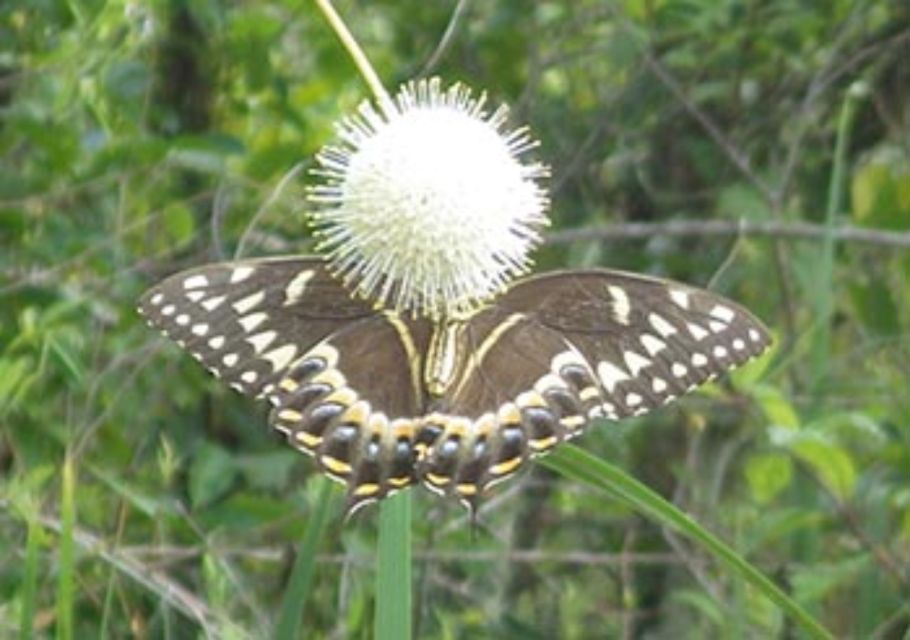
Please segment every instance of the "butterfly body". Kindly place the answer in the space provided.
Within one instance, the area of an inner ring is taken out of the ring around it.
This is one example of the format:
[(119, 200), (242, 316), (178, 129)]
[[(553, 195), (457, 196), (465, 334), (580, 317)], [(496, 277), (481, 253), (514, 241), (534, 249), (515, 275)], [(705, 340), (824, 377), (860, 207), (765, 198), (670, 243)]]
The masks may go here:
[(770, 342), (766, 329), (744, 309), (714, 294), (674, 282), (601, 269), (554, 272), (520, 280), (487, 307), (465, 318), (439, 322), (376, 309), (352, 295), (328, 273), (320, 257), (289, 257), (205, 265), (170, 277), (145, 294), (139, 308), (146, 318), (237, 391), (272, 402), (269, 424), (285, 434), (292, 445), (313, 456), (322, 471), (347, 485), (349, 511), (418, 482), (436, 493), (454, 496), (472, 508), (486, 489), (514, 474), (524, 462), (579, 434), (594, 419), (616, 420), (657, 408), (709, 379), (761, 353)]

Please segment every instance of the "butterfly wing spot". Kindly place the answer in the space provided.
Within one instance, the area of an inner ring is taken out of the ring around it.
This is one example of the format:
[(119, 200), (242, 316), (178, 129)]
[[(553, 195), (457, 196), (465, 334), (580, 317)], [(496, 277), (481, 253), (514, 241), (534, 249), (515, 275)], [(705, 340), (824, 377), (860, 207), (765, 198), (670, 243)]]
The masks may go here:
[(184, 313), (176, 316), (175, 321), (179, 326), (185, 326), (189, 324), (190, 320), (189, 315)]
[(667, 348), (667, 344), (662, 340), (648, 333), (641, 334), (640, 341), (650, 356), (654, 356)]
[(161, 310), (161, 314), (164, 316), (170, 316), (174, 314), (176, 310), (176, 306), (173, 304), (169, 304), (164, 306)]
[(623, 357), (626, 365), (633, 378), (637, 377), (641, 370), (651, 365), (652, 361), (633, 351), (628, 350), (624, 352)]
[(744, 341), (740, 338), (736, 338), (732, 343), (734, 350), (739, 351), (744, 350), (746, 346)]
[(612, 307), (614, 319), (620, 324), (629, 326), (630, 322), (630, 318), (631, 304), (627, 293), (623, 288), (615, 285), (608, 285), (607, 289), (612, 301)]
[(194, 303), (198, 303), (206, 296), (206, 292), (198, 289), (194, 289), (185, 292), (185, 297), (189, 300)]
[(757, 343), (761, 341), (761, 335), (756, 329), (750, 328), (748, 332), (748, 336), (750, 340)]
[(735, 312), (730, 308), (720, 304), (715, 304), (709, 314), (727, 324), (731, 323), (735, 317)]
[[(246, 342), (252, 346), (256, 354), (261, 354), (278, 336), (277, 332), (273, 330), (268, 330), (245, 338)], [(277, 370), (279, 367), (273, 367)]]
[(547, 390), (553, 388), (566, 388), (566, 382), (559, 376), (552, 373), (548, 373), (538, 380), (533, 389), (542, 395)]
[(186, 278), (183, 282), (184, 289), (190, 289), (201, 288), (209, 286), (209, 281), (207, 276), (203, 274), (198, 274)]
[[(294, 439), (301, 445), (302, 445), (307, 453), (312, 453), (315, 448), (319, 446), (323, 440), (321, 436), (315, 435), (305, 431), (298, 431), (293, 434)], [(278, 428), (283, 430), (281, 426), (278, 426)]]
[(688, 372), (688, 368), (683, 364), (679, 362), (674, 362), (671, 366), (671, 373), (677, 378), (682, 378), (686, 376)]
[(727, 348), (722, 345), (715, 345), (713, 351), (713, 355), (718, 359), (727, 357), (729, 352), (728, 352)]
[(669, 296), (673, 303), (684, 310), (688, 310), (690, 307), (690, 296), (688, 292), (679, 288), (671, 287), (668, 290)]
[(655, 393), (660, 394), (664, 392), (668, 387), (666, 382), (663, 378), (657, 377), (652, 378), (652, 389)]
[(192, 326), (191, 331), (193, 334), (198, 336), (203, 337), (208, 333), (209, 329), (209, 325), (206, 323), (197, 323)]
[(726, 331), (729, 327), (729, 325), (725, 323), (715, 320), (710, 320), (708, 324), (709, 329), (716, 334)]
[(151, 296), (149, 300), (150, 304), (154, 306), (159, 306), (164, 299), (164, 295), (159, 292)]
[(629, 408), (635, 407), (639, 405), (643, 402), (643, 397), (635, 392), (629, 392), (625, 398), (625, 403)]
[(257, 312), (246, 316), (240, 317), (238, 321), (246, 333), (250, 333), (260, 325), (268, 318), (268, 314), (264, 312)]
[(648, 317), (648, 320), (651, 325), (658, 333), (658, 334), (664, 338), (668, 338), (677, 333), (677, 329), (668, 321), (662, 316), (655, 312), (651, 312)]
[(320, 462), (327, 474), (344, 483), (347, 481), (346, 477), (350, 474), (352, 469), (351, 465), (347, 462), (340, 460), (329, 455), (324, 454), (319, 457)]
[(254, 274), (256, 270), (255, 267), (248, 265), (240, 265), (233, 268), (229, 279), (230, 284), (236, 284), (244, 281)]
[(265, 300), (266, 296), (265, 291), (261, 290), (244, 297), (231, 305), (236, 312), (236, 314), (245, 315), (260, 305)]
[(304, 416), (301, 412), (294, 409), (282, 409), (276, 412), (277, 418), (282, 421), (291, 423), (298, 422), (302, 421)]
[(603, 385), (608, 392), (612, 393), (618, 384), (629, 380), (630, 378), (627, 372), (624, 371), (609, 361), (604, 360), (598, 363), (597, 370), (598, 375)]
[(693, 322), (688, 322), (687, 325), (689, 332), (696, 341), (700, 341), (710, 335), (709, 331), (700, 325)]
[(225, 345), (226, 339), (224, 335), (219, 335), (213, 337), (209, 339), (208, 344), (209, 347), (214, 350), (219, 350)]
[(218, 296), (214, 296), (205, 300), (204, 299), (200, 304), (206, 311), (211, 312), (215, 311), (228, 297), (225, 295), (220, 295)]
[(273, 372), (277, 372), (286, 368), (293, 360), (297, 354), (297, 346), (292, 343), (288, 343), (269, 352), (262, 355), (263, 359), (268, 361), (271, 365)]
[(258, 377), (258, 372), (251, 370), (247, 370), (241, 374), (240, 378), (244, 383), (252, 385), (257, 381)]
[(239, 361), (239, 355), (236, 353), (227, 353), (222, 358), (222, 362), (226, 367), (231, 368), (235, 366)]
[(314, 270), (303, 270), (294, 277), (287, 285), (284, 292), (284, 299), (283, 306), (289, 306), (295, 304), (302, 299), (307, 285), (314, 275)]
[(698, 367), (702, 367), (706, 366), (709, 362), (707, 358), (703, 353), (699, 352), (694, 352), (691, 357), (691, 361), (692, 365)]

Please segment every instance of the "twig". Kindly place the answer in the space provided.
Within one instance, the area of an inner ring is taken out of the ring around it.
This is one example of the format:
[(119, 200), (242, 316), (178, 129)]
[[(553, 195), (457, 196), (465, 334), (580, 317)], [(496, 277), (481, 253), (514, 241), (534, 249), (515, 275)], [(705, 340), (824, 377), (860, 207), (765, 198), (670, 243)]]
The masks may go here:
[[(552, 245), (597, 241), (601, 242), (660, 237), (731, 237), (740, 236), (820, 241), (824, 240), (827, 231), (824, 225), (801, 222), (719, 220), (700, 220), (675, 220), (664, 222), (645, 222), (623, 223), (608, 226), (571, 229), (553, 232), (546, 236), (545, 244)], [(845, 225), (834, 227), (832, 233), (835, 241), (903, 249), (910, 248), (910, 232), (891, 231)]]
[[(503, 560), (514, 563), (554, 563), (593, 566), (620, 566), (624, 564), (653, 565), (682, 564), (682, 559), (674, 553), (640, 552), (605, 553), (580, 551), (550, 551), (538, 549), (475, 551), (469, 550), (453, 551), (437, 550), (427, 551), (415, 550), (414, 557), (429, 562), (459, 562), (486, 563)], [(120, 546), (119, 553), (154, 566), (161, 562), (168, 563), (200, 557), (205, 553), (215, 553), (224, 557), (236, 556), (266, 562), (285, 562), (286, 550), (281, 547), (228, 547), (192, 545), (188, 546), (157, 545)], [(359, 566), (372, 567), (373, 558), (365, 554), (318, 554), (315, 561), (321, 564), (339, 564), (352, 563)]]
[(448, 24), (438, 44), (418, 75), (424, 77), (430, 74), (436, 67), (448, 49), (453, 40), (456, 29), (461, 18), (466, 12), (468, 4), (468, 0), (459, 0), (452, 14)]

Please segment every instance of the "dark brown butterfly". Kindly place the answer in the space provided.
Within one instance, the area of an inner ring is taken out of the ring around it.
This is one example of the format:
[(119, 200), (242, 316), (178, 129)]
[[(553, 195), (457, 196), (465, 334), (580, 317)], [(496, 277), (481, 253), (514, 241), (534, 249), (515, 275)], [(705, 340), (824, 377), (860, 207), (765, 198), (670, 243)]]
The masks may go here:
[(745, 309), (712, 293), (675, 282), (604, 269), (557, 271), (519, 280), (485, 308), (464, 319), (439, 323), (374, 308), (355, 297), (330, 275), (321, 257), (291, 257), (210, 264), (172, 276), (144, 294), (139, 310), (148, 320), (238, 392), (271, 401), (270, 423), (296, 447), (314, 457), (323, 472), (347, 485), (350, 511), (419, 481), (435, 493), (455, 496), (472, 509), (484, 490), (515, 473), (528, 460), (581, 433), (593, 419), (615, 420), (646, 413), (762, 353), (771, 342), (766, 328)]

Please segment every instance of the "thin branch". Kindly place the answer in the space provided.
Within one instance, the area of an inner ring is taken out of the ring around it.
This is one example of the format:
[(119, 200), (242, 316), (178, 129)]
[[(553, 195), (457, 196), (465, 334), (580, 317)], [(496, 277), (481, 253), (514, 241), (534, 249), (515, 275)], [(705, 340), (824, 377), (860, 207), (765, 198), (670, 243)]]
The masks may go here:
[[(721, 220), (673, 220), (665, 222), (645, 222), (623, 223), (608, 226), (571, 229), (553, 232), (546, 236), (545, 244), (554, 245), (582, 242), (601, 242), (660, 237), (764, 237), (778, 239), (822, 241), (828, 232), (824, 225), (800, 222)], [(833, 229), (834, 241), (902, 249), (910, 249), (910, 232), (896, 231), (841, 225)]]
[(432, 73), (454, 40), (454, 36), (460, 20), (465, 13), (468, 6), (468, 0), (459, 0), (452, 14), (448, 24), (440, 40), (435, 49), (417, 76), (425, 77)]
[(773, 191), (751, 166), (750, 158), (731, 141), (723, 131), (714, 122), (693, 100), (689, 98), (684, 88), (661, 62), (650, 50), (644, 50), (644, 62), (689, 114), (694, 118), (748, 180), (764, 195), (768, 202), (772, 201)]

